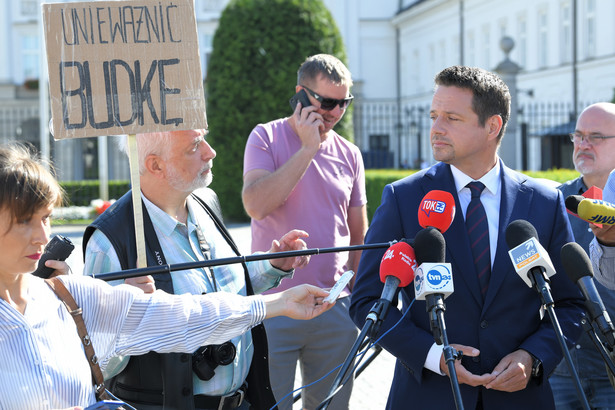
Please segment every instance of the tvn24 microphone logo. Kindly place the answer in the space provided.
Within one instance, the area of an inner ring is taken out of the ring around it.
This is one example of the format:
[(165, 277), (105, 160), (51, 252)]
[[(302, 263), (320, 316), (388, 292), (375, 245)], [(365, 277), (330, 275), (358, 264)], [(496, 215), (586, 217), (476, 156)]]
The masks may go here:
[(443, 214), (446, 209), (446, 203), (443, 201), (432, 199), (424, 198), (421, 204), (421, 211), (425, 213), (429, 218), (430, 212), (434, 212), (438, 214)]
[[(443, 289), (452, 281), (452, 275), (448, 267), (442, 264), (433, 265), (427, 272), (417, 272), (415, 279), (415, 292), (421, 292), (422, 287), (425, 285), (426, 289), (435, 291)], [(423, 269), (420, 266), (419, 269)]]

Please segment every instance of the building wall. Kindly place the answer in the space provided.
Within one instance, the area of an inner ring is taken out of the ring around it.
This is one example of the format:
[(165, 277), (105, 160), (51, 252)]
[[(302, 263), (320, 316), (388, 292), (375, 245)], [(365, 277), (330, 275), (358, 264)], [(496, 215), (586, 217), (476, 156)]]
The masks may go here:
[[(356, 96), (355, 118), (357, 143), (365, 153), (370, 150), (370, 135), (389, 135), (389, 149), (395, 151), (394, 165), (416, 162), (420, 158), (430, 160), (428, 108), (433, 91), (433, 76), (442, 69), (453, 64), (475, 65), (492, 70), (506, 57), (499, 44), (503, 34), (512, 37), (516, 43), (509, 57), (522, 67), (517, 77), (518, 94), (514, 102), (520, 106), (550, 102), (573, 103), (572, 26), (572, 0), (519, 0), (512, 2), (491, 0), (323, 0), (336, 20), (346, 46), (349, 68), (353, 74), (355, 85), (352, 91)], [(0, 107), (25, 107), (23, 113), (14, 114), (7, 108), (1, 115), (14, 115), (10, 122), (0, 124), (3, 142), (20, 121), (28, 119), (31, 112), (38, 109), (38, 97), (23, 86), (35, 68), (32, 58), (41, 58), (31, 46), (39, 37), (40, 0), (0, 0), (0, 58), (9, 63), (0, 65)], [(615, 20), (615, 2), (603, 0), (577, 0), (577, 103), (613, 99), (615, 92)], [(229, 0), (194, 0), (203, 78), (207, 75), (207, 60), (220, 15)], [(81, 143), (66, 141), (58, 152), (63, 179), (77, 179), (84, 176), (73, 160), (82, 150)], [(540, 140), (535, 138), (532, 142), (539, 153), (532, 152), (531, 168), (541, 168)], [(532, 127), (538, 129), (547, 127), (548, 119)], [(120, 156), (113, 159), (115, 166), (126, 161)], [(128, 178), (127, 172), (121, 169), (116, 177)], [(120, 155), (113, 151), (109, 157)], [(572, 116), (578, 110), (570, 109)]]

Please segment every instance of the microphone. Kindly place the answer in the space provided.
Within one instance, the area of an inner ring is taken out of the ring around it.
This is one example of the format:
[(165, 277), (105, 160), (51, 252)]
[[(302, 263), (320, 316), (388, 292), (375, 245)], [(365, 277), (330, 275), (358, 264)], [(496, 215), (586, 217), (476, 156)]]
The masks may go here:
[(509, 255), (517, 273), (527, 284), (539, 293), (543, 307), (547, 311), (560, 347), (572, 376), (573, 376), (578, 397), (585, 409), (590, 409), (589, 405), (564, 338), (554, 307), (555, 303), (551, 294), (548, 277), (555, 275), (555, 271), (548, 254), (539, 242), (536, 230), (527, 220), (515, 220), (506, 227), (506, 241), (510, 249)]
[(414, 250), (409, 244), (402, 239), (389, 247), (382, 257), (379, 272), (381, 281), (385, 284), (380, 298), (374, 305), (367, 316), (365, 324), (362, 328), (358, 337), (342, 365), (332, 385), (326, 398), (316, 409), (321, 410), (326, 409), (336, 393), (346, 381), (343, 381), (352, 366), (353, 361), (362, 345), (366, 337), (374, 338), (378, 331), (380, 324), (384, 319), (398, 287), (405, 287), (413, 280), (416, 261)]
[(454, 290), (453, 282), (450, 263), (445, 263), (445, 240), (441, 233), (436, 229), (431, 226), (422, 230), (416, 235), (414, 243), (417, 257), (418, 269), (416, 269), (414, 281), (416, 300), (424, 300), (435, 297), (444, 298), (448, 297)]
[(538, 292), (544, 296), (549, 295), (548, 300), (552, 300), (548, 283), (548, 278), (552, 276), (556, 273), (548, 253), (542, 246), (537, 238), (538, 236), (536, 230), (528, 221), (522, 220), (515, 220), (509, 224), (506, 230), (506, 241), (508, 245), (510, 258), (517, 273), (526, 284), (530, 287), (534, 286)]
[(585, 299), (585, 304), (586, 310), (590, 317), (591, 321), (595, 323), (602, 334), (611, 350), (615, 347), (615, 329), (609, 315), (597, 290), (593, 281), (593, 270), (591, 261), (582, 247), (573, 241), (564, 245), (561, 250), (561, 256), (565, 271), (567, 275), (572, 281), (577, 283)]
[(54, 270), (44, 265), (47, 260), (56, 260), (63, 261), (67, 259), (74, 249), (74, 245), (70, 239), (61, 235), (55, 235), (46, 246), (43, 254), (37, 266), (37, 269), (31, 274), (46, 279), (50, 277)]
[(565, 205), (568, 211), (572, 213), (577, 216), (578, 216), (578, 206), (582, 200), (587, 199), (581, 195), (571, 195), (565, 198)]
[(385, 300), (391, 303), (398, 287), (405, 287), (412, 282), (417, 264), (414, 250), (408, 243), (401, 241), (389, 247), (382, 258), (379, 271), (380, 279), (385, 285), (381, 295), (381, 300)]
[(578, 203), (578, 216), (582, 219), (589, 222), (606, 225), (615, 225), (615, 205), (599, 199), (593, 199), (585, 198)]
[(455, 201), (452, 194), (446, 191), (438, 190), (432, 190), (424, 196), (419, 206), (418, 215), (418, 219), (420, 226), (424, 228), (431, 227), (438, 229), (443, 234), (452, 224), (455, 214)]
[[(449, 372), (449, 377), (457, 410), (464, 409), (454, 361), (461, 358), (461, 352), (458, 352), (449, 344), (444, 317), (445, 308), (444, 299), (453, 292), (453, 281), (450, 263), (445, 263), (445, 240), (441, 232), (435, 227), (427, 227), (418, 232), (415, 238), (414, 245), (419, 265), (415, 277), (415, 300), (426, 300), (426, 310), (429, 316), (430, 328), (436, 344), (442, 346), (442, 353)], [(448, 229), (449, 221), (448, 225), (444, 226), (444, 230)], [(453, 195), (448, 194), (451, 200)], [(454, 214), (454, 205), (451, 212)]]

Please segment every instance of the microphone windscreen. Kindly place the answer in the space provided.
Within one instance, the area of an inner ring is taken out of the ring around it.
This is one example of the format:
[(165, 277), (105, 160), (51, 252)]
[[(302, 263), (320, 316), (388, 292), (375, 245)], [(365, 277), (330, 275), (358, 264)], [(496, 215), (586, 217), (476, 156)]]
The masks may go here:
[(533, 237), (538, 239), (538, 236), (536, 230), (532, 224), (525, 220), (520, 219), (512, 222), (507, 226), (506, 231), (506, 241), (510, 250), (514, 248)]
[(581, 278), (586, 276), (593, 277), (593, 269), (592, 264), (585, 250), (576, 242), (571, 242), (564, 245), (561, 250), (561, 257), (565, 272), (570, 279), (575, 283)]
[(414, 272), (416, 265), (416, 260), (415, 253), (412, 247), (405, 242), (400, 241), (389, 247), (382, 258), (380, 266), (380, 279), (385, 284), (387, 276), (392, 276), (397, 277), (400, 281), (399, 287), (404, 287), (411, 283), (414, 279)]
[(433, 227), (444, 233), (452, 224), (455, 214), (455, 201), (451, 193), (439, 190), (432, 190), (424, 196), (419, 206), (418, 215), (418, 219), (420, 226), (424, 228)]
[(578, 214), (578, 207), (580, 202), (584, 199), (586, 198), (581, 195), (571, 195), (565, 198), (565, 205), (567, 209), (571, 212), (575, 214)]
[(417, 262), (419, 265), (423, 263), (441, 263), (445, 261), (445, 250), (446, 246), (444, 237), (437, 229), (430, 227), (422, 230), (416, 235), (414, 245), (415, 252), (417, 256)]

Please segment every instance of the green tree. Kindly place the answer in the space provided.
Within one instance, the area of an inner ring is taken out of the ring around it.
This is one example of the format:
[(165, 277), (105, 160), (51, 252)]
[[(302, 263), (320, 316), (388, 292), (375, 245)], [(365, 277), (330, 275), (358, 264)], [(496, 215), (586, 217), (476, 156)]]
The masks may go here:
[[(346, 63), (346, 55), (342, 39), (334, 19), (321, 0), (231, 0), (221, 16), (213, 42), (213, 50), (209, 64), (206, 82), (207, 96), (207, 112), (210, 133), (208, 139), (218, 154), (215, 162), (220, 170), (215, 175), (212, 187), (219, 195), (224, 212), (225, 218), (235, 221), (248, 220), (241, 201), (243, 158), (245, 144), (250, 132), (257, 124), (290, 115), (291, 111), (288, 101), (293, 94), (297, 79), (297, 71), (302, 62), (310, 55), (325, 53), (334, 55)], [(352, 141), (352, 112), (350, 109), (335, 130)]]

